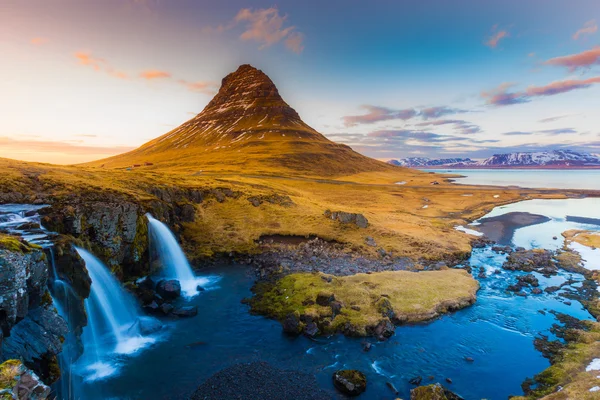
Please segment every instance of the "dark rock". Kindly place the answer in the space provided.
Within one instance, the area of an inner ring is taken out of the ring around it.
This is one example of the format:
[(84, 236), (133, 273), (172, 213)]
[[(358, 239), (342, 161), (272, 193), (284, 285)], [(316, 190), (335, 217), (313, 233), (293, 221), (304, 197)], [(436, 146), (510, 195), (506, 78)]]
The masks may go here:
[(157, 305), (156, 301), (152, 301), (151, 303), (147, 304), (142, 307), (144, 311), (145, 312), (149, 314), (154, 314), (158, 313), (159, 309), (160, 309), (158, 303)]
[(464, 359), (466, 360), (464, 361), (470, 362), (474, 362), (475, 360), (471, 357), (466, 356)]
[(376, 306), (377, 310), (382, 316), (387, 317), (392, 321), (395, 317), (395, 312), (389, 299), (384, 297), (382, 297), (377, 301)]
[(127, 331), (131, 334), (139, 334), (144, 336), (152, 334), (157, 332), (161, 330), (163, 326), (161, 322), (155, 318), (151, 317), (139, 317), (136, 321)]
[(389, 319), (384, 319), (379, 322), (373, 329), (373, 335), (380, 341), (384, 341), (391, 337), (395, 332), (395, 327)]
[(341, 302), (337, 301), (332, 301), (330, 304), (332, 311), (334, 317), (342, 311), (343, 305)]
[(333, 375), (333, 381), (335, 388), (345, 395), (350, 396), (357, 396), (365, 392), (367, 384), (366, 376), (362, 372), (355, 370), (342, 370), (336, 371)]
[(338, 221), (345, 224), (353, 224), (360, 228), (368, 228), (368, 219), (361, 214), (351, 213), (341, 211), (337, 211), (333, 212), (329, 210), (324, 211), (324, 216), (335, 221)]
[(361, 311), (361, 310), (360, 306), (354, 305), (350, 306), (351, 309), (355, 311)]
[(335, 301), (335, 297), (333, 293), (327, 292), (319, 292), (316, 298), (316, 304), (320, 305), (321, 306), (329, 306), (331, 302)]
[(203, 287), (199, 285), (198, 285), (196, 289), (197, 289), (197, 291), (201, 292), (205, 292), (203, 291), (207, 290)]
[(524, 284), (527, 284), (531, 286), (535, 287), (539, 286), (539, 282), (537, 278), (533, 275), (532, 274), (529, 274), (525, 275), (516, 277), (518, 281)]
[(547, 287), (543, 290), (547, 293), (553, 293), (561, 289), (557, 286), (550, 286), (548, 287)]
[(148, 275), (137, 280), (136, 281), (135, 283), (138, 288), (141, 288), (150, 290), (154, 290), (155, 286), (155, 282)]
[(289, 313), (286, 317), (282, 323), (282, 327), (284, 332), (288, 334), (295, 335), (299, 335), (302, 331), (302, 326), (299, 319), (298, 315), (295, 313)]
[(447, 378), (445, 379), (447, 383), (452, 384), (453, 382), (451, 378)]
[(399, 393), (399, 392), (395, 386), (394, 385), (394, 384), (388, 381), (387, 383), (386, 381), (386, 386), (396, 395), (400, 394)]
[(377, 246), (377, 244), (374, 239), (370, 236), (368, 236), (367, 238), (366, 236), (365, 242), (368, 246), (375, 247)]
[(192, 317), (197, 315), (198, 313), (198, 307), (196, 306), (185, 306), (176, 309), (171, 313), (174, 315), (180, 317)]
[(306, 326), (304, 330), (304, 334), (309, 337), (314, 337), (318, 335), (319, 331), (318, 327), (315, 322), (309, 322)]
[(181, 296), (181, 287), (179, 281), (175, 280), (162, 280), (158, 282), (156, 290), (158, 294), (166, 300), (173, 300)]
[(534, 288), (533, 290), (532, 288), (532, 293), (538, 295), (543, 293), (543, 291), (542, 290), (538, 288)]
[(484, 272), (480, 272), (478, 275), (478, 278), (483, 279), (487, 278), (486, 274)]
[(174, 309), (174, 306), (169, 303), (163, 303), (160, 307), (161, 310), (163, 314), (167, 315), (171, 313)]
[(411, 378), (409, 381), (409, 383), (415, 386), (419, 386), (420, 385), (422, 381), (422, 377), (420, 376), (416, 376), (418, 377)]
[(364, 342), (362, 346), (364, 352), (369, 352), (372, 348), (372, 344), (369, 342)]

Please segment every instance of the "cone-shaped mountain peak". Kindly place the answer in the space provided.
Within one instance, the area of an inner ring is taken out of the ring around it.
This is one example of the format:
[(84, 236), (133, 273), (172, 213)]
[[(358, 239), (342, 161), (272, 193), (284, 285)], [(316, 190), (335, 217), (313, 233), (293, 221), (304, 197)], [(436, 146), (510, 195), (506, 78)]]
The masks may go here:
[(89, 164), (106, 168), (136, 167), (150, 164), (154, 168), (160, 167), (180, 170), (195, 169), (225, 171), (240, 171), (258, 173), (292, 173), (296, 175), (327, 176), (385, 169), (390, 167), (384, 163), (371, 159), (354, 152), (348, 146), (332, 142), (303, 122), (297, 112), (284, 101), (274, 83), (264, 72), (246, 64), (224, 77), (218, 92), (201, 113), (177, 128), (131, 152)]

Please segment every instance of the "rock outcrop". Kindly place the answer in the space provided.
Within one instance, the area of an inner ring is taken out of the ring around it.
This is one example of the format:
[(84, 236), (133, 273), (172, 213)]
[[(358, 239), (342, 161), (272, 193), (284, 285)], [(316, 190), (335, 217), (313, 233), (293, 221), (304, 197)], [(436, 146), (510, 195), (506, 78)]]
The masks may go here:
[(324, 216), (333, 220), (338, 221), (344, 224), (353, 224), (360, 228), (367, 228), (369, 224), (367, 219), (364, 215), (356, 213), (351, 213), (340, 211), (333, 211), (327, 210), (324, 212)]
[(421, 386), (411, 390), (411, 400), (464, 400), (464, 399), (438, 383), (426, 386)]
[(333, 375), (333, 383), (336, 388), (342, 393), (348, 396), (357, 396), (365, 392), (367, 384), (367, 380), (365, 375), (361, 372), (356, 370), (342, 370), (336, 371)]
[[(33, 370), (47, 383), (54, 382), (60, 375), (57, 359), (57, 355), (62, 349), (62, 344), (68, 331), (66, 323), (57, 313), (47, 289), (48, 275), (48, 260), (42, 249), (28, 245), (18, 250), (0, 245), (0, 324), (2, 331), (0, 338), (0, 360), (21, 359), (27, 367)], [(9, 239), (5, 239), (3, 243), (7, 243)]]

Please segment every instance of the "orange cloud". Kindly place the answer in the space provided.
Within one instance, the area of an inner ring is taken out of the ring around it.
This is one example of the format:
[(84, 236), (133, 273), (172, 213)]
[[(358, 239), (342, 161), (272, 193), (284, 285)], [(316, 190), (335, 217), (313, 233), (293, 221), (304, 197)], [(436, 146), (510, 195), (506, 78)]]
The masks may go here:
[(101, 58), (95, 57), (88, 52), (76, 52), (75, 55), (81, 65), (92, 67), (95, 71), (101, 71), (120, 79), (127, 79), (128, 75), (124, 72), (117, 70), (107, 63), (105, 59)]
[(302, 33), (298, 32), (292, 32), (287, 38), (285, 41), (285, 46), (292, 51), (297, 54), (301, 54), (304, 49), (303, 40), (304, 42), (304, 36)]
[(146, 70), (140, 73), (140, 77), (148, 80), (159, 79), (170, 78), (172, 77), (171, 73), (163, 71), (157, 70)]
[(485, 43), (488, 47), (492, 48), (496, 48), (501, 40), (505, 38), (510, 36), (509, 32), (505, 30), (503, 30), (497, 31), (497, 27), (495, 27), (497, 26), (493, 27), (492, 31), (496, 31), (492, 35)]
[(212, 82), (207, 82), (201, 81), (191, 82), (184, 80), (177, 81), (191, 91), (210, 95), (214, 95), (216, 91), (216, 84)]
[(587, 22), (586, 22), (582, 28), (581, 28), (572, 36), (573, 40), (578, 40), (581, 36), (586, 35), (590, 35), (598, 31), (598, 27), (595, 20), (591, 20)]
[(46, 44), (49, 43), (49, 39), (44, 37), (35, 37), (30, 40), (30, 44), (37, 46), (41, 46)]
[(597, 46), (592, 49), (579, 53), (566, 56), (553, 58), (545, 62), (545, 64), (550, 65), (567, 67), (570, 71), (574, 71), (579, 68), (583, 68), (590, 67), (596, 64), (600, 64), (600, 46)]

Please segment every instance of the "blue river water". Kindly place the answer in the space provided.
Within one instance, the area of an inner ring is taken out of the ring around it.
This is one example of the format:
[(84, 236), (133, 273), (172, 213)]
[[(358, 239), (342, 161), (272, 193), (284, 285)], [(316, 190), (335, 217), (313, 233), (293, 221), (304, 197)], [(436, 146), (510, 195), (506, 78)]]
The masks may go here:
[[(408, 398), (412, 385), (408, 382), (412, 377), (423, 376), (423, 383), (440, 382), (467, 399), (506, 399), (511, 395), (522, 394), (521, 383), (549, 366), (549, 362), (533, 347), (533, 339), (540, 334), (552, 336), (548, 330), (556, 321), (554, 314), (539, 312), (554, 310), (583, 319), (592, 318), (579, 302), (573, 300), (570, 305), (557, 293), (519, 297), (506, 292), (506, 286), (515, 282), (520, 272), (502, 271), (495, 275), (507, 256), (493, 252), (490, 248), (474, 249), (470, 262), (472, 266), (485, 268), (487, 278), (479, 279), (481, 286), (476, 304), (428, 323), (399, 327), (390, 341), (377, 343), (370, 339), (353, 339), (338, 335), (313, 341), (303, 337), (291, 338), (282, 334), (279, 323), (250, 313), (241, 300), (250, 296), (253, 279), (251, 271), (240, 265), (224, 265), (200, 271), (214, 282), (207, 291), (187, 302), (199, 306), (199, 314), (194, 319), (164, 320), (168, 328), (155, 344), (141, 352), (117, 360), (121, 366), (119, 373), (107, 379), (84, 383), (82, 399), (183, 399), (190, 395), (199, 384), (214, 373), (235, 363), (255, 361), (267, 361), (280, 368), (305, 371), (316, 375), (321, 386), (337, 398), (331, 382), (331, 375), (335, 369), (355, 368), (365, 372), (369, 383), (363, 398), (383, 399)], [(526, 235), (515, 234), (517, 241), (530, 247), (542, 247), (564, 228), (564, 215), (580, 215), (588, 209), (600, 210), (600, 198), (579, 200), (555, 200), (538, 203), (525, 202), (494, 210), (490, 216), (525, 208), (548, 213), (552, 220), (529, 230)], [(549, 279), (535, 273), (541, 288), (562, 284), (571, 276), (580, 282), (581, 276), (562, 273)], [(362, 351), (363, 340), (374, 342), (374, 348), (368, 353)], [(385, 385), (390, 381), (401, 393), (397, 396)], [(600, 231), (600, 226), (584, 226)], [(472, 357), (475, 362), (466, 362), (465, 357)], [(450, 377), (452, 384), (444, 383)], [(474, 276), (479, 272), (474, 268)]]

